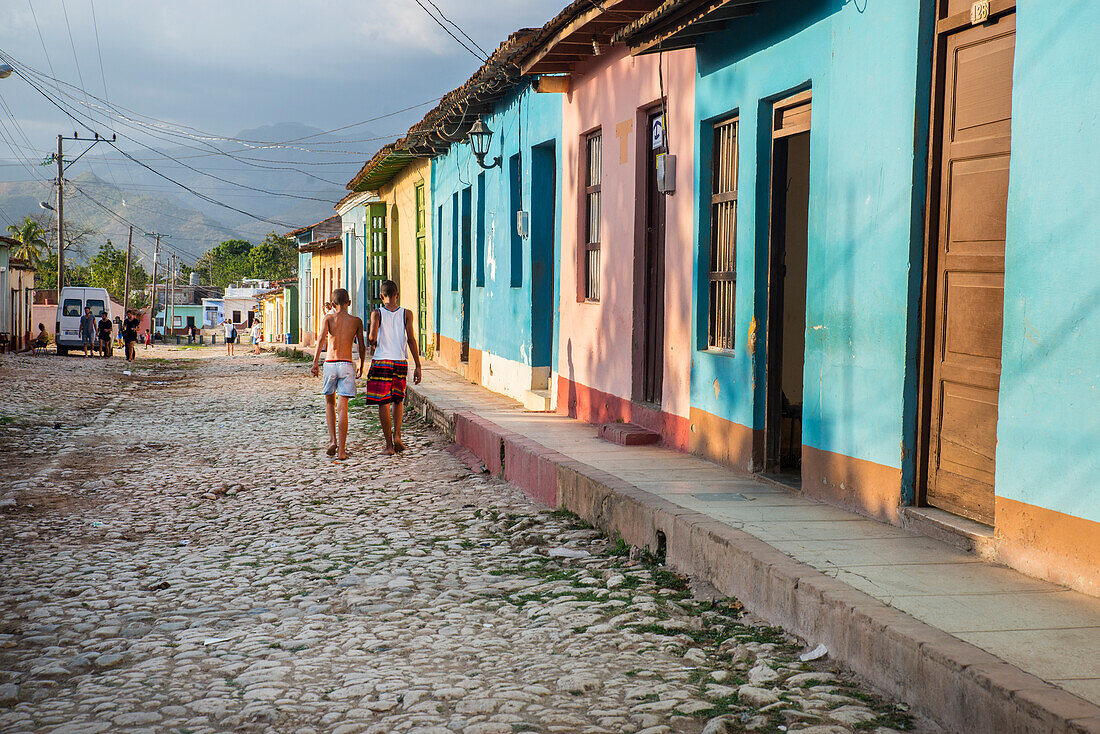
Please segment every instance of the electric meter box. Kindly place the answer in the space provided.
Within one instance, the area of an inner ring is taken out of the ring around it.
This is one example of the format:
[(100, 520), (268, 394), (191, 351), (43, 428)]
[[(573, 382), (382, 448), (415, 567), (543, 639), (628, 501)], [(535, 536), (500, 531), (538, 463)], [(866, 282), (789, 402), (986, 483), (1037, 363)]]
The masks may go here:
[(668, 153), (661, 153), (656, 155), (656, 164), (657, 186), (659, 192), (664, 193), (673, 193), (675, 190), (676, 168), (676, 156)]
[(521, 210), (516, 212), (516, 230), (518, 235), (522, 238), (527, 238), (529, 234), (530, 216), (530, 212)]

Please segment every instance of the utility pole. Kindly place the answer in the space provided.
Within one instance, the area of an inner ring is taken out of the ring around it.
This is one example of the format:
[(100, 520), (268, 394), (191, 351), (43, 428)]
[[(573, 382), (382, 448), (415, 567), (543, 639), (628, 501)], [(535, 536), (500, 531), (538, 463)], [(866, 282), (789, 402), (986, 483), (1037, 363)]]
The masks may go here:
[(175, 253), (171, 257), (171, 269), (169, 277), (169, 293), (170, 305), (168, 309), (169, 322), (174, 330), (174, 291), (177, 280), (176, 259)]
[(63, 177), (64, 173), (63, 154), (63, 135), (57, 135), (57, 150), (56, 154), (58, 195), (57, 208), (58, 221), (57, 266), (57, 294), (58, 304), (61, 305), (61, 295), (64, 284), (64, 249), (63, 226), (64, 216)]
[(124, 281), (124, 318), (129, 310), (130, 288), (130, 268), (132, 249), (132, 244), (133, 226), (129, 226), (129, 232)]
[[(144, 236), (155, 238), (155, 247), (153, 257), (152, 303), (150, 314), (150, 329), (155, 335), (155, 321), (158, 303), (157, 276), (157, 271), (159, 260), (159, 245), (162, 237), (170, 237), (170, 235), (154, 232), (149, 233), (144, 233)], [(167, 328), (164, 333), (167, 335)]]
[[(74, 163), (96, 144), (100, 142), (114, 142), (118, 136), (112, 136), (110, 140), (100, 137), (98, 133), (94, 133), (94, 138), (80, 137), (75, 131), (73, 137), (67, 138), (63, 135), (57, 135), (57, 152), (52, 156), (57, 167), (57, 179), (58, 201), (56, 209), (58, 217), (57, 287), (59, 305), (61, 292), (64, 285), (64, 173), (67, 168), (63, 156), (63, 141), (68, 140), (92, 143), (84, 151), (69, 163), (69, 167)], [(50, 161), (48, 156), (42, 165), (48, 165)]]

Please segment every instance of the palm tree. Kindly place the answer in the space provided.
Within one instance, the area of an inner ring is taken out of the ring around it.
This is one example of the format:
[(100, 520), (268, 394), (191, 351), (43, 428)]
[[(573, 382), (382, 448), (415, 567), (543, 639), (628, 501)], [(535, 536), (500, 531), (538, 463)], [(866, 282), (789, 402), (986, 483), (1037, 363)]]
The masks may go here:
[(25, 260), (33, 267), (37, 267), (48, 245), (45, 239), (45, 232), (42, 226), (28, 215), (20, 225), (9, 225), (8, 230), (12, 237), (20, 242), (20, 246), (12, 253), (15, 257)]

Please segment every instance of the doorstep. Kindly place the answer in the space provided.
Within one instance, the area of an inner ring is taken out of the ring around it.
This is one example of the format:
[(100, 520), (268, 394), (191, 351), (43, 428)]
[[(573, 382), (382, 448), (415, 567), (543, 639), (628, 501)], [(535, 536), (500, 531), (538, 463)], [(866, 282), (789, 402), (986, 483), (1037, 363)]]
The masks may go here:
[[(571, 510), (589, 522), (640, 547), (667, 546), (667, 563), (677, 570), (706, 580), (759, 616), (804, 638), (811, 645), (825, 643), (832, 657), (954, 732), (1100, 732), (1100, 600), (987, 562), (959, 547), (957, 532), (949, 535), (953, 543), (868, 519), (690, 455), (655, 446), (618, 446), (599, 439), (597, 427), (555, 414), (526, 413), (521, 405), (428, 363), (422, 384), (409, 389), (408, 405), (431, 420), (459, 445), (469, 449), (494, 473), (519, 486), (540, 502)], [(943, 520), (916, 515), (910, 522)]]

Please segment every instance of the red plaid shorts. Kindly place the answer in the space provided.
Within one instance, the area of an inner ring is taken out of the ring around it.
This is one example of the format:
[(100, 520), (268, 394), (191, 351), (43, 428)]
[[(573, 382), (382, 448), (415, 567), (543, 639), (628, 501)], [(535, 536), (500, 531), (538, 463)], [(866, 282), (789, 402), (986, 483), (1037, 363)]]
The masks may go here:
[(366, 400), (367, 404), (384, 404), (401, 402), (405, 399), (408, 367), (407, 360), (375, 360), (371, 362), (367, 378)]

